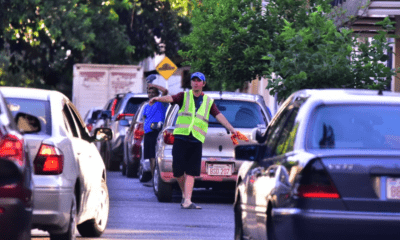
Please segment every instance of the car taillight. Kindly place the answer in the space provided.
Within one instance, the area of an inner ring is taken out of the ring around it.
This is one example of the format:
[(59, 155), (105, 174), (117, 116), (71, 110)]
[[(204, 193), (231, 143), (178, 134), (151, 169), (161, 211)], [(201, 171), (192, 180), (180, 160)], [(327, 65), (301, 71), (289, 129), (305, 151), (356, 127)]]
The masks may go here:
[(24, 156), (23, 152), (24, 152), (23, 148), (24, 142), (23, 144), (23, 139), (21, 139), (14, 135), (8, 134), (7, 133), (0, 141), (0, 156), (1, 158), (5, 158), (16, 161), (21, 166), (25, 165), (24, 164)]
[(115, 98), (112, 104), (111, 111), (111, 116), (114, 116), (115, 112), (115, 108), (118, 100), (116, 99)]
[(125, 118), (127, 116), (134, 116), (134, 114), (125, 113), (123, 114), (118, 114), (116, 120), (118, 121)]
[(300, 184), (297, 190), (297, 196), (304, 198), (326, 198), (335, 199), (340, 198), (339, 192), (337, 190), (322, 163), (320, 160), (316, 160), (311, 163), (305, 167), (301, 175)]
[(163, 139), (166, 144), (168, 144), (172, 145), (174, 143), (174, 139), (173, 130), (168, 129), (164, 131), (163, 134)]
[(144, 134), (143, 125), (143, 123), (138, 123), (135, 125), (134, 132), (134, 139), (139, 139), (143, 138)]
[(64, 159), (63, 155), (58, 149), (53, 146), (44, 144), (42, 144), (36, 157), (34, 161), (34, 166), (35, 174), (40, 175), (57, 175), (62, 173), (63, 171), (63, 167)]
[(88, 130), (90, 131), (88, 132), (91, 132), (93, 128), (93, 125), (90, 123), (86, 125)]

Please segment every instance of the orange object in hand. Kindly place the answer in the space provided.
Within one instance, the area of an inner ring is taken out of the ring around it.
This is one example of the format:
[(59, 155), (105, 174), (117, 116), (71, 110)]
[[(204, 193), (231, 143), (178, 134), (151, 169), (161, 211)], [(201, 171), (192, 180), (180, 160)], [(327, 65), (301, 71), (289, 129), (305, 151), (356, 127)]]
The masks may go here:
[(236, 135), (234, 134), (232, 134), (231, 138), (234, 145), (240, 144), (239, 143), (237, 139), (236, 138), (240, 139), (239, 140), (243, 140), (247, 142), (250, 140), (240, 132), (238, 130)]

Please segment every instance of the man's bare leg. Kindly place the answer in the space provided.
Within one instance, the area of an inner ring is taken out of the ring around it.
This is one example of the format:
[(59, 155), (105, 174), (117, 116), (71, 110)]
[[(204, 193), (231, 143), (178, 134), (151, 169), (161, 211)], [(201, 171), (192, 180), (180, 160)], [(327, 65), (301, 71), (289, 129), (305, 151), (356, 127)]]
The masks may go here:
[(187, 207), (192, 203), (191, 200), (193, 190), (194, 182), (194, 177), (190, 175), (186, 175), (185, 173), (184, 188), (184, 198), (185, 200), (183, 204), (184, 207)]
[(183, 175), (182, 176), (177, 178), (178, 184), (180, 188), (182, 193), (182, 197), (183, 199), (185, 198), (184, 193), (185, 195), (185, 174)]
[(149, 159), (150, 163), (152, 177), (154, 177), (155, 163), (155, 158), (151, 158)]

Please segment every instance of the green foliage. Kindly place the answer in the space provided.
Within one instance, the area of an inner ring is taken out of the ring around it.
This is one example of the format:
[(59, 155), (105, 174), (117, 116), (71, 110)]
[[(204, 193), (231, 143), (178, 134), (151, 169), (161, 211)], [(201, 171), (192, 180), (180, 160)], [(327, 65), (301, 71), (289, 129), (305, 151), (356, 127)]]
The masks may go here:
[(242, 86), (245, 81), (249, 81), (261, 74), (266, 61), (262, 59), (266, 49), (270, 48), (273, 44), (271, 40), (270, 35), (273, 30), (269, 25), (266, 18), (262, 12), (261, 1), (257, 0), (212, 0), (202, 1), (192, 0), (193, 8), (191, 12), (191, 21), (193, 28), (191, 33), (187, 36), (182, 38), (182, 42), (188, 46), (189, 50), (179, 52), (186, 61), (185, 63), (191, 66), (192, 71), (202, 71), (208, 80), (208, 86), (212, 89), (233, 90)]
[[(390, 83), (391, 79), (395, 74), (395, 71), (387, 67), (383, 62), (388, 59), (388, 53), (390, 46), (387, 40), (387, 31), (381, 31), (375, 36), (371, 42), (365, 41), (358, 41), (357, 35), (356, 38), (352, 31), (344, 28), (339, 31), (332, 21), (327, 18), (320, 7), (317, 7), (315, 12), (310, 12), (304, 20), (303, 24), (299, 24), (295, 27), (294, 23), (286, 20), (281, 33), (275, 40), (281, 42), (284, 46), (282, 50), (271, 51), (268, 55), (273, 60), (264, 73), (270, 75), (270, 79), (268, 84), (271, 94), (278, 93), (278, 100), (283, 100), (295, 91), (307, 88), (353, 88), (386, 89)], [(388, 18), (380, 24), (388, 28), (393, 27)], [(277, 77), (271, 78), (272, 73)]]
[[(183, 35), (189, 33), (190, 25), (186, 17), (178, 15), (178, 10), (171, 9), (169, 1), (118, 0), (108, 1), (93, 0), (89, 1), (83, 0), (0, 0), (0, 49), (9, 52), (9, 57), (8, 69), (1, 69), (13, 74), (18, 72), (40, 79), (37, 84), (44, 88), (56, 87), (64, 92), (67, 96), (71, 96), (72, 80), (72, 66), (77, 63), (132, 64), (136, 64), (142, 60), (157, 53), (164, 53), (171, 57), (178, 56), (177, 51), (184, 48), (178, 39)], [(14, 84), (5, 80), (3, 75), (0, 80), (9, 84)]]

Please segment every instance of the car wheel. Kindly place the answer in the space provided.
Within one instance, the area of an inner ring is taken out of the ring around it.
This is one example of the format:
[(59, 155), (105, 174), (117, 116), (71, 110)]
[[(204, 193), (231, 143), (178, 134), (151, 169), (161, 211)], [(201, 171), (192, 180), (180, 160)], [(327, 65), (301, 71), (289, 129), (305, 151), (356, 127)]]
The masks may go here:
[(242, 214), (242, 210), (240, 204), (240, 200), (239, 198), (235, 206), (234, 211), (235, 230), (235, 234), (234, 239), (237, 240), (243, 240), (243, 229)]
[(50, 232), (50, 240), (75, 240), (76, 238), (76, 222), (77, 208), (76, 203), (77, 205), (75, 193), (73, 196), (71, 207), (70, 216), (70, 218), (67, 232), (62, 234), (55, 234)]
[(104, 231), (106, 227), (108, 221), (109, 211), (109, 194), (107, 185), (104, 179), (101, 184), (101, 193), (100, 191), (98, 206), (96, 207), (96, 211), (95, 218), (89, 220), (82, 223), (77, 226), (78, 230), (82, 237), (100, 237)]
[(173, 192), (172, 185), (164, 182), (161, 178), (159, 169), (158, 164), (157, 164), (154, 170), (153, 184), (153, 188), (155, 195), (156, 195), (159, 202), (171, 202), (172, 200), (172, 194)]
[(151, 178), (151, 173), (149, 172), (145, 172), (142, 165), (140, 164), (139, 163), (138, 173), (138, 177), (140, 182), (146, 182), (150, 180)]
[(136, 178), (138, 177), (137, 172), (138, 174), (138, 164), (137, 162), (131, 163), (128, 162), (126, 170), (126, 176), (130, 178)]

